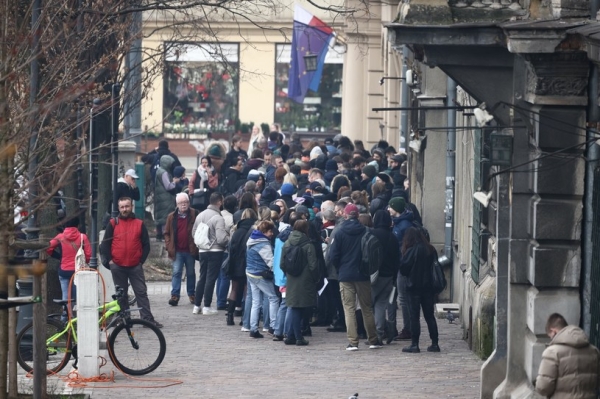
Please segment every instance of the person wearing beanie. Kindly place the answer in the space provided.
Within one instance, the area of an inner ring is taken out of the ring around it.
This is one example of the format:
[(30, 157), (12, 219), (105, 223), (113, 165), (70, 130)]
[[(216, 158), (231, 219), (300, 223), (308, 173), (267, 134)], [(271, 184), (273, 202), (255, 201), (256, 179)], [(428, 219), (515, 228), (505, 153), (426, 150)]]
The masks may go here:
[(294, 195), (295, 191), (294, 186), (290, 183), (284, 183), (281, 188), (280, 193), (281, 191), (281, 199), (284, 200), (288, 208), (292, 208), (297, 205), (296, 204), (292, 196)]
[(374, 177), (376, 176), (377, 172), (376, 168), (372, 164), (368, 164), (363, 167), (361, 175), (360, 189), (366, 191), (371, 199), (371, 187), (373, 183)]
[(277, 192), (274, 188), (270, 187), (266, 187), (263, 191), (261, 195), (260, 202), (260, 206), (268, 206), (274, 201), (278, 198), (278, 196)]
[(325, 169), (324, 182), (327, 187), (330, 187), (331, 183), (333, 179), (338, 173), (338, 166), (336, 161), (332, 159), (330, 159), (326, 162)]
[(328, 259), (337, 271), (347, 331), (347, 336), (349, 343), (345, 350), (350, 351), (359, 351), (359, 336), (357, 330), (356, 304), (357, 298), (361, 308), (363, 320), (371, 350), (381, 348), (382, 344), (377, 335), (372, 307), (371, 284), (369, 276), (361, 273), (360, 268), (362, 260), (362, 250), (361, 241), (366, 229), (358, 220), (359, 211), (356, 205), (348, 204), (344, 209), (344, 221), (335, 232), (335, 237), (329, 246)]
[[(406, 231), (413, 226), (414, 216), (412, 212), (406, 209), (406, 203), (403, 197), (395, 197), (390, 200), (388, 204), (388, 211), (392, 219), (393, 228), (392, 232), (397, 239), (399, 247), (402, 248), (403, 239)], [(398, 293), (403, 319), (403, 328), (397, 338), (399, 340), (406, 340), (411, 339), (410, 310), (410, 302), (407, 290), (407, 278), (398, 273), (398, 279), (397, 283)]]
[(184, 192), (189, 186), (189, 180), (185, 175), (185, 168), (182, 166), (176, 166), (174, 169), (173, 173), (173, 177), (179, 179), (176, 184), (176, 187), (174, 191), (176, 194), (179, 193)]

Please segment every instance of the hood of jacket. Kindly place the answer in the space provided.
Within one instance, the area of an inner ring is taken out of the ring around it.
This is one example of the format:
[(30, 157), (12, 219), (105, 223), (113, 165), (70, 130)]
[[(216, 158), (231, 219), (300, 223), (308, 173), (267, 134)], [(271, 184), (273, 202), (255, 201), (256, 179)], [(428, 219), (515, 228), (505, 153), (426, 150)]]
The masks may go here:
[(75, 227), (66, 227), (63, 232), (63, 236), (68, 240), (70, 241), (74, 241), (78, 239), (79, 238), (81, 234), (79, 230)]
[(263, 234), (263, 233), (258, 230), (254, 229), (256, 230), (253, 230), (249, 238), (247, 243), (247, 247), (250, 247), (258, 244), (262, 242), (265, 242), (270, 243), (270, 239)]
[(388, 211), (383, 210), (379, 210), (375, 212), (373, 220), (374, 226), (374, 228), (380, 228), (390, 230), (392, 224), (392, 220), (391, 216)]
[(278, 234), (277, 238), (281, 240), (281, 241), (285, 243), (289, 238), (291, 234), (293, 231), (292, 227), (288, 224), (286, 228)]
[(292, 231), (290, 235), (289, 236), (289, 240), (291, 244), (295, 246), (297, 245), (301, 245), (307, 242), (310, 242), (310, 240), (307, 235), (306, 235), (299, 231)]
[(405, 220), (411, 222), (411, 224), (414, 219), (414, 216), (412, 212), (408, 210), (407, 210), (399, 216), (392, 218), (394, 226)]
[(339, 228), (347, 234), (353, 236), (361, 235), (365, 233), (365, 228), (357, 219), (351, 218), (353, 219), (347, 219)]
[(237, 225), (237, 229), (243, 229), (247, 230), (251, 228), (254, 224), (256, 221), (256, 219), (252, 218), (246, 218), (248, 219), (243, 219), (238, 222)]
[(587, 347), (589, 344), (588, 338), (582, 329), (574, 325), (570, 325), (560, 330), (552, 340), (549, 345), (565, 345), (577, 348)]
[(241, 179), (242, 177), (242, 172), (230, 167), (224, 170), (223, 175), (226, 179), (229, 175), (235, 174), (237, 179)]
[(170, 171), (172, 166), (175, 161), (174, 158), (169, 155), (163, 155), (160, 159), (159, 166), (160, 164), (160, 167), (168, 171)]

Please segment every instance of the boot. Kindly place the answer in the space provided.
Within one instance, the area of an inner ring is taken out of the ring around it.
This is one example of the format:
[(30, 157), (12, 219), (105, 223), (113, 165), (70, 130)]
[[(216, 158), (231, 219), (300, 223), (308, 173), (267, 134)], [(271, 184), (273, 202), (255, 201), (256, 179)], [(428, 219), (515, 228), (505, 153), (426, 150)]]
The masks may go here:
[(398, 334), (395, 323), (391, 322), (387, 321), (389, 322), (386, 322), (385, 330), (386, 338), (386, 344), (390, 344)]
[(227, 316), (227, 324), (228, 326), (235, 325), (234, 319), (235, 305), (235, 301), (230, 301), (232, 300), (228, 301)]
[(404, 347), (402, 350), (402, 352), (413, 353), (420, 353), (420, 350), (418, 345), (418, 341), (414, 342), (416, 341), (413, 340), (410, 346)]

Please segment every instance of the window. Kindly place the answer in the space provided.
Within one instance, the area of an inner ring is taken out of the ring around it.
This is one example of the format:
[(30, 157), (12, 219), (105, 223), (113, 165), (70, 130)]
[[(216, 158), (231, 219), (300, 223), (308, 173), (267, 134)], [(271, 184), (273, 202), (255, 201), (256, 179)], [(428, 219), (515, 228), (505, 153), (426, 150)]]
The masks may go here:
[(163, 121), (163, 133), (201, 134), (211, 132), (216, 133), (233, 131), (238, 114), (239, 64), (239, 48), (238, 44), (178, 43), (168, 43), (166, 53), (166, 67), (164, 83)]
[(291, 59), (291, 44), (278, 44), (276, 48), (275, 117), (275, 122), (280, 124), (283, 130), (288, 131), (339, 132), (341, 128), (342, 84), (344, 46), (335, 46), (328, 51), (318, 93), (309, 91), (304, 100), (304, 104), (299, 104), (287, 98), (288, 79)]

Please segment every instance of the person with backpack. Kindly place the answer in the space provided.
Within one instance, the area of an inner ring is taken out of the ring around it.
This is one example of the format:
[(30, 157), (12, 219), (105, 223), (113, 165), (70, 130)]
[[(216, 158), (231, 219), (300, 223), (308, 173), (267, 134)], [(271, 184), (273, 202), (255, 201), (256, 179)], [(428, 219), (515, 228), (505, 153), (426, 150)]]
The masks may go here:
[[(388, 204), (388, 211), (392, 217), (393, 229), (393, 233), (397, 239), (400, 247), (402, 245), (405, 232), (413, 225), (414, 218), (412, 212), (406, 208), (406, 203), (403, 197), (397, 197), (391, 199)], [(395, 340), (411, 340), (410, 298), (406, 289), (406, 278), (398, 273), (397, 287), (398, 293), (398, 300), (400, 303), (403, 321), (403, 327), (400, 333)], [(392, 313), (395, 310), (391, 309)]]
[(345, 350), (352, 351), (358, 351), (359, 338), (357, 331), (356, 308), (357, 297), (362, 310), (364, 323), (371, 349), (377, 349), (382, 347), (382, 343), (378, 339), (372, 310), (371, 287), (370, 278), (367, 274), (361, 273), (363, 255), (361, 245), (366, 228), (359, 223), (358, 219), (359, 211), (355, 204), (347, 204), (344, 210), (345, 221), (335, 233), (328, 252), (328, 259), (337, 271), (344, 311), (349, 343)]
[[(50, 240), (50, 245), (46, 250), (48, 255), (57, 259), (60, 261), (60, 269), (57, 271), (62, 293), (62, 300), (69, 300), (69, 285), (76, 268), (76, 257), (80, 248), (83, 248), (86, 263), (90, 262), (91, 252), (91, 246), (86, 234), (81, 233), (78, 228), (80, 221), (78, 216), (67, 218), (64, 224), (65, 230)], [(76, 301), (76, 286), (73, 282), (71, 285), (70, 297), (72, 301)], [(67, 315), (65, 311), (61, 317), (62, 322), (67, 320)]]
[(421, 308), (428, 327), (430, 337), (432, 344), (427, 348), (427, 352), (440, 352), (438, 341), (438, 328), (434, 313), (435, 294), (433, 289), (432, 272), (433, 263), (437, 256), (435, 248), (430, 244), (422, 233), (415, 227), (410, 227), (405, 233), (402, 245), (402, 260), (400, 266), (400, 274), (406, 278), (407, 292), (410, 298), (410, 305), (411, 345), (403, 348), (402, 352), (419, 353), (420, 321), (420, 314)]
[(283, 247), (281, 262), (281, 268), (286, 274), (287, 281), (286, 290), (286, 302), (291, 311), (291, 319), (290, 328), (287, 332), (287, 337), (284, 342), (287, 345), (307, 346), (309, 342), (302, 336), (302, 319), (311, 312), (316, 303), (317, 283), (319, 279), (318, 264), (315, 249), (308, 236), (309, 224), (307, 220), (301, 219), (294, 223), (293, 230)]
[(275, 228), (273, 223), (266, 220), (259, 222), (255, 230), (253, 230), (247, 243), (246, 262), (246, 272), (249, 287), (252, 291), (252, 305), (250, 317), (250, 332), (249, 336), (252, 338), (263, 338), (263, 336), (258, 330), (258, 324), (261, 306), (261, 293), (267, 296), (269, 303), (269, 314), (276, 317), (271, 317), (270, 321), (269, 332), (273, 335), (279, 304), (279, 299), (276, 293), (273, 280), (274, 276), (272, 269), (273, 265), (273, 251), (271, 243)]
[(168, 155), (164, 155), (161, 159), (161, 163), (156, 175), (154, 202), (154, 217), (157, 233), (156, 237), (157, 241), (161, 241), (164, 239), (163, 232), (167, 217), (172, 212), (176, 209), (175, 198), (177, 183), (179, 183), (180, 178), (175, 178), (171, 172), (174, 159)]

